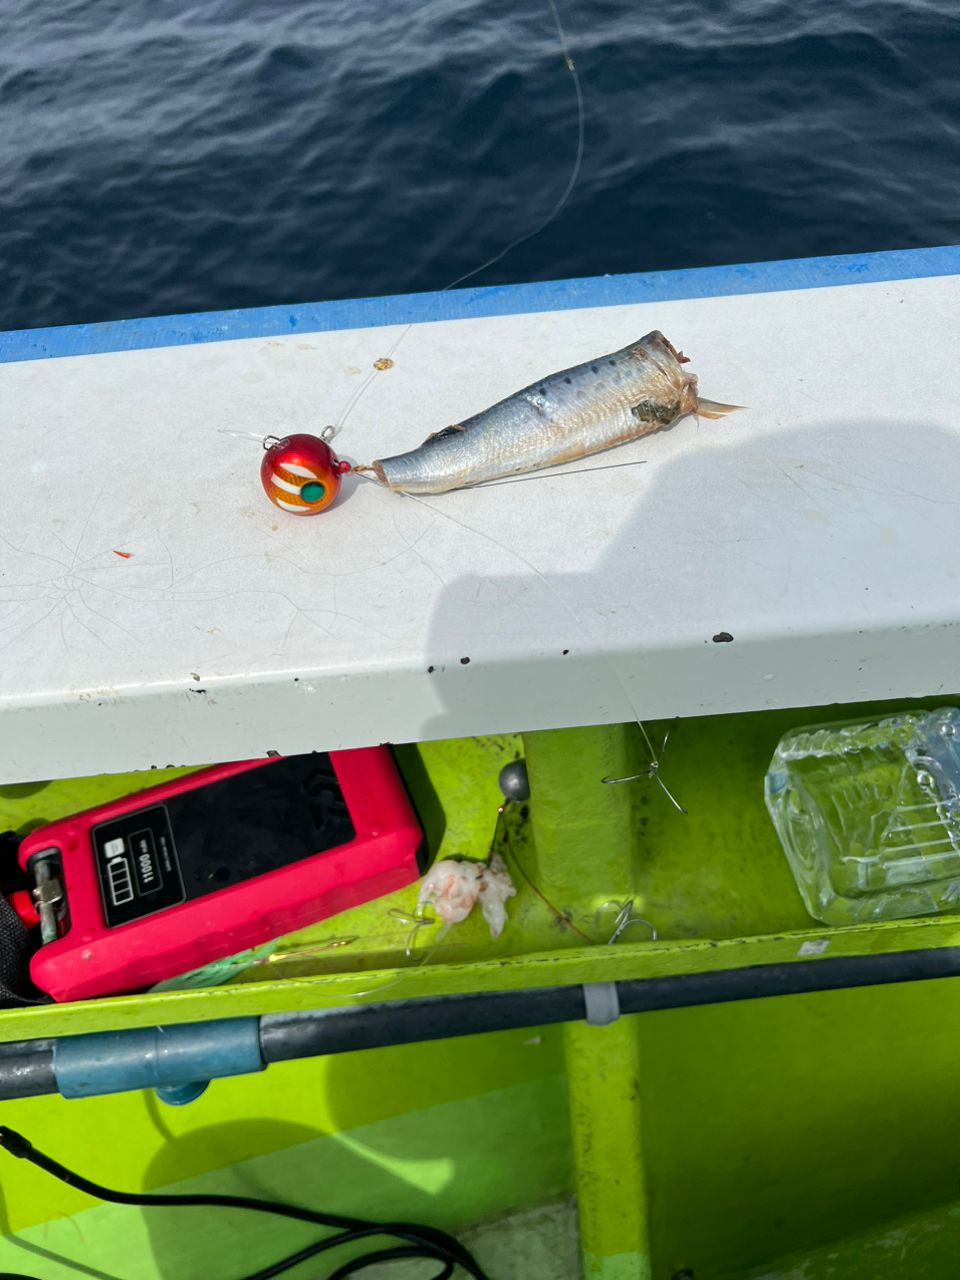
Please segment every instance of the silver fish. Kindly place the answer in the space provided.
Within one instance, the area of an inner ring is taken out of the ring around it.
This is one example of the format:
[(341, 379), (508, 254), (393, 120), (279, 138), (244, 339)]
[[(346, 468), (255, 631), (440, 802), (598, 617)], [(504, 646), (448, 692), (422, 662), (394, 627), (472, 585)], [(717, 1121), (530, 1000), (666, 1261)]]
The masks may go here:
[(698, 398), (696, 376), (682, 368), (689, 361), (657, 330), (621, 350), (546, 377), (468, 419), (429, 436), (417, 449), (355, 468), (371, 474), (390, 490), (415, 494), (434, 494), (471, 486), (572, 461), (667, 428), (689, 413), (716, 419), (738, 407)]

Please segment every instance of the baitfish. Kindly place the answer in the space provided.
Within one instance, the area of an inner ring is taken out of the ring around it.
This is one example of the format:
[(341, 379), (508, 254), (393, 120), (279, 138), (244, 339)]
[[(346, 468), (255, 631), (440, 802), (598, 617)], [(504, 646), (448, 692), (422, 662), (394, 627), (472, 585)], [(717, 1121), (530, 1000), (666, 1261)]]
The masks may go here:
[(739, 407), (698, 398), (696, 376), (682, 368), (689, 361), (657, 330), (621, 350), (546, 377), (456, 425), (432, 434), (417, 449), (355, 468), (371, 474), (390, 490), (415, 494), (436, 494), (566, 463), (667, 428), (689, 413), (716, 419)]

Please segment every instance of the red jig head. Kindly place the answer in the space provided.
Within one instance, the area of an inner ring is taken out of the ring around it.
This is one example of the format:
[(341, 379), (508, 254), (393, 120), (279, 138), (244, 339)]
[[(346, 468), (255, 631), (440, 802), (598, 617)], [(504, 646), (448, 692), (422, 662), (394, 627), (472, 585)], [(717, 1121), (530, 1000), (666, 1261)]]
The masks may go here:
[(338, 494), (342, 475), (351, 470), (350, 463), (338, 459), (326, 440), (300, 432), (280, 439), (269, 437), (264, 442), (265, 451), (260, 470), (262, 484), (267, 495), (276, 506), (294, 515), (305, 516), (317, 514), (333, 504)]

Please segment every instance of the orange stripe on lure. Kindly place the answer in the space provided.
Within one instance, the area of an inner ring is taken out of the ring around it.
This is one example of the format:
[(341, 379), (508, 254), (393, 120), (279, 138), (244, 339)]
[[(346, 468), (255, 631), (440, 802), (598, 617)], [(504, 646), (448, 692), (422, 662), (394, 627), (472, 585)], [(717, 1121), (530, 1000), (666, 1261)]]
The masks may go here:
[(305, 516), (318, 514), (332, 505), (339, 492), (342, 475), (351, 470), (350, 463), (338, 459), (324, 440), (306, 433), (298, 433), (279, 439), (269, 437), (264, 442), (265, 450), (260, 470), (261, 481), (266, 494), (276, 506), (292, 515)]

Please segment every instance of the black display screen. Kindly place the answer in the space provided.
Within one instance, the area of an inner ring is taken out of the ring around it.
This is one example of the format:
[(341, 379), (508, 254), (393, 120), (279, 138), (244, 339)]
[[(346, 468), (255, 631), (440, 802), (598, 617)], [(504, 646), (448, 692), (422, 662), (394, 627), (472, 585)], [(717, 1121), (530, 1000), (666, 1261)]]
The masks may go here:
[(354, 839), (355, 829), (328, 755), (319, 753), (285, 758), (211, 784), (190, 788), (175, 796), (95, 827), (92, 836), (106, 925), (120, 925), (338, 847)]

